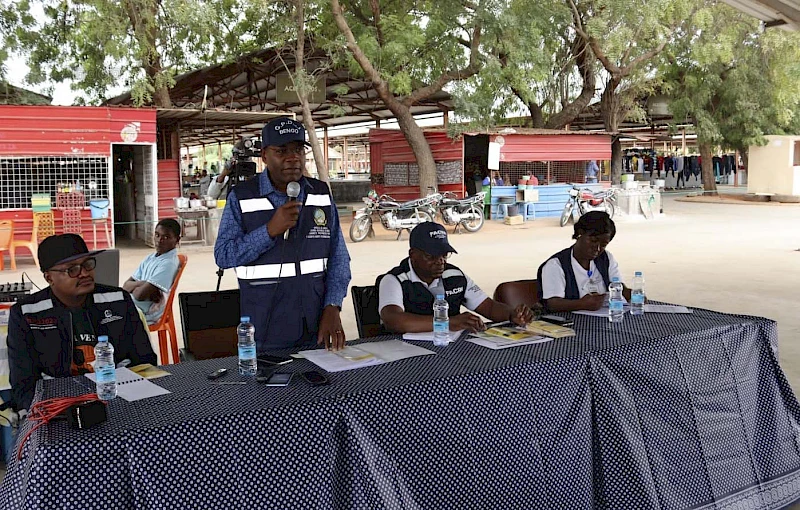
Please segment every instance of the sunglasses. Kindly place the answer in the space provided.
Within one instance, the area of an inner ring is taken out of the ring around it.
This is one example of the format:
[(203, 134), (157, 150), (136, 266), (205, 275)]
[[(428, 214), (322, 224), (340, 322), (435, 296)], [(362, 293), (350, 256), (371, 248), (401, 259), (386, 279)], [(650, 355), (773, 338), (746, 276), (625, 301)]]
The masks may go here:
[(76, 264), (65, 269), (50, 269), (47, 271), (66, 273), (70, 277), (74, 278), (78, 278), (81, 273), (82, 269), (88, 272), (94, 270), (97, 264), (96, 259), (94, 257), (86, 259), (82, 264)]

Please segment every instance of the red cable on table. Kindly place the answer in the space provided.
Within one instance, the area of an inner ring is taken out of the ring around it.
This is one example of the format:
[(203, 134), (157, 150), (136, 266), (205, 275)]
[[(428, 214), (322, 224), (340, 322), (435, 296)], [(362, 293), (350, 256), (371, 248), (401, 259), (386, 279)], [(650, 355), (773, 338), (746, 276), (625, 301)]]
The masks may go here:
[[(26, 418), (32, 421), (39, 421), (24, 437), (20, 442), (18, 448), (17, 459), (21, 461), (21, 453), (24, 445), (32, 433), (40, 427), (48, 423), (53, 419), (63, 413), (72, 406), (100, 400), (95, 392), (75, 397), (64, 397), (54, 398), (38, 402), (32, 406)], [(105, 401), (102, 402), (107, 405)]]

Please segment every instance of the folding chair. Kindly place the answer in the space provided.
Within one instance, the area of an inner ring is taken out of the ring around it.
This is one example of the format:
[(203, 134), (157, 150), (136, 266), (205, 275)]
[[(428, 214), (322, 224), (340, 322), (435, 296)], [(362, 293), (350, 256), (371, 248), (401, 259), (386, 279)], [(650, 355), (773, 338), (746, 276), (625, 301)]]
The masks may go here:
[(379, 301), (378, 296), (378, 290), (376, 286), (359, 287), (355, 286), (351, 287), (351, 293), (359, 335), (360, 338), (365, 338), (377, 336), (386, 333), (381, 324), (380, 316), (378, 308)]
[(231, 356), (238, 354), (238, 342), (236, 330), (240, 320), (240, 296), (238, 288), (231, 290), (182, 293), (178, 296), (184, 342), (185, 348), (180, 353), (182, 361), (207, 359)]
[(165, 306), (163, 314), (157, 323), (150, 325), (149, 332), (158, 332), (160, 355), (160, 363), (164, 365), (169, 363), (169, 353), (167, 345), (169, 340), (171, 350), (173, 363), (177, 363), (179, 359), (176, 330), (172, 306), (176, 292), (180, 279), (188, 261), (188, 257), (182, 253), (178, 255), (180, 263), (179, 268), (165, 302)]

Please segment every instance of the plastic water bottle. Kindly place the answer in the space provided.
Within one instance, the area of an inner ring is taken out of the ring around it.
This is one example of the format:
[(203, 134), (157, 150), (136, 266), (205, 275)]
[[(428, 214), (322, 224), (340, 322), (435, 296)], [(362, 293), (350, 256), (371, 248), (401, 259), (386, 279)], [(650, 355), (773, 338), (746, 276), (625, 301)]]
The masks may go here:
[(631, 315), (644, 315), (645, 290), (645, 281), (642, 272), (635, 272), (633, 283), (631, 301)]
[(94, 348), (95, 358), (95, 363), (94, 368), (96, 379), (96, 393), (101, 400), (113, 400), (117, 395), (117, 388), (113, 345), (109, 341), (108, 336), (103, 335), (98, 337), (98, 342)]
[(609, 286), (609, 320), (612, 322), (622, 322), (624, 318), (624, 309), (623, 286), (618, 277), (614, 277), (611, 284)]
[(449, 339), (449, 305), (442, 294), (438, 294), (433, 305), (434, 316), (433, 320), (434, 342), (434, 346), (447, 346)]
[(256, 347), (255, 336), (255, 328), (250, 322), (250, 316), (241, 316), (241, 323), (237, 326), (238, 346), (238, 353), (239, 359), (238, 366), (239, 374), (247, 376), (255, 376), (257, 371)]

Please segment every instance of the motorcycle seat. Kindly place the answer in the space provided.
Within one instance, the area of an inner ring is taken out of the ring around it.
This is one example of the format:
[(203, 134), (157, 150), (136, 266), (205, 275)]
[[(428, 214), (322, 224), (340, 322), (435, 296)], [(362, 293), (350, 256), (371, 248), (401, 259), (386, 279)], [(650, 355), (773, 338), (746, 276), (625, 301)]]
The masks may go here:
[(399, 208), (401, 207), (399, 203), (392, 201), (383, 201), (379, 203), (379, 207), (382, 208)]
[(450, 207), (451, 206), (456, 206), (461, 205), (462, 201), (455, 199), (444, 199), (439, 202), (440, 206)]

